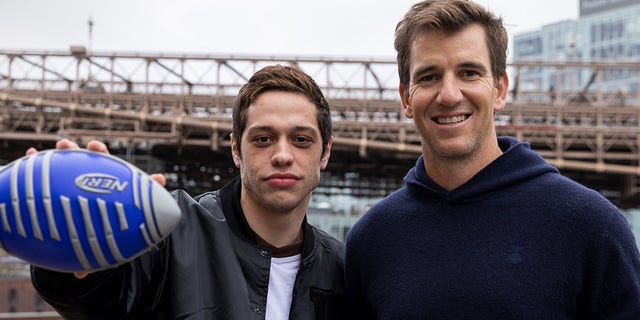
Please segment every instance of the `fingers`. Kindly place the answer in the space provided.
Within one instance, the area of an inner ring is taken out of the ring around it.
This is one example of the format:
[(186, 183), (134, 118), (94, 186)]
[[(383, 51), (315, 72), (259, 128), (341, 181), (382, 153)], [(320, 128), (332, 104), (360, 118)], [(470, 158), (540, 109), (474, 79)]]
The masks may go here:
[(25, 153), (25, 155), (30, 155), (38, 152), (37, 149), (33, 148), (35, 147), (30, 147), (30, 149), (29, 147)]
[[(56, 142), (56, 149), (68, 149), (79, 148), (78, 144), (65, 138)], [(35, 148), (33, 147), (29, 147), (25, 153), (26, 155), (30, 155), (38, 152), (39, 151)]]
[[(96, 140), (92, 140), (87, 144), (86, 149), (97, 152), (109, 153), (107, 146), (102, 142)], [(79, 148), (79, 145), (75, 142), (72, 141), (65, 138), (57, 141), (56, 145), (56, 149), (72, 149)], [(34, 148), (30, 148), (27, 151), (27, 155), (38, 151)]]
[(164, 186), (166, 185), (166, 180), (165, 175), (156, 173), (157, 174), (151, 174), (150, 177), (161, 185)]
[(106, 145), (102, 142), (95, 140), (93, 140), (88, 143), (86, 148), (91, 151), (106, 153), (109, 153), (109, 151)]
[(74, 272), (74, 277), (75, 275), (76, 279), (83, 279), (90, 273), (84, 272)]
[(72, 149), (79, 148), (79, 145), (76, 143), (72, 141), (65, 138), (58, 141), (57, 141), (56, 145), (56, 149)]

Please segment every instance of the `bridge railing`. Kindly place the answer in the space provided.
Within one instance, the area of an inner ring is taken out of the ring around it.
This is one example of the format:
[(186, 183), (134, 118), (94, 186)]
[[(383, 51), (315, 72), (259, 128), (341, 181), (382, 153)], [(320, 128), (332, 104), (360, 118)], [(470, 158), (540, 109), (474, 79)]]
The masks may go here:
[[(52, 141), (61, 138), (109, 140), (115, 144), (145, 146), (156, 144), (219, 147), (228, 145), (228, 134), (231, 128), (231, 107), (238, 89), (258, 69), (265, 65), (276, 64), (297, 65), (316, 79), (330, 101), (334, 123), (334, 145), (355, 148), (361, 156), (373, 149), (414, 154), (420, 153), (420, 138), (413, 125), (402, 113), (397, 90), (397, 69), (394, 59), (367, 59), (312, 57), (268, 57), (116, 52), (89, 52), (80, 47), (73, 47), (68, 51), (0, 51), (0, 140)], [(496, 115), (497, 133), (512, 135), (531, 143), (534, 148), (556, 165), (606, 172), (639, 175), (640, 91), (636, 87), (640, 78), (640, 63), (619, 61), (517, 61), (509, 63), (510, 87), (508, 106)], [(553, 90), (545, 88), (550, 82)]]
[(543, 103), (561, 105), (596, 105), (619, 106), (640, 105), (640, 84), (637, 80), (640, 75), (640, 62), (633, 60), (574, 60), (558, 61), (524, 60), (514, 61), (509, 64), (511, 76), (511, 98), (513, 102)]
[[(361, 101), (373, 101), (398, 100), (398, 76), (395, 58), (361, 58), (339, 57), (222, 55), (194, 54), (88, 51), (83, 47), (72, 46), (69, 51), (0, 50), (0, 90), (7, 91), (19, 90), (39, 92), (74, 92), (87, 95), (94, 94), (176, 95), (223, 96), (235, 96), (238, 90), (257, 69), (272, 64), (296, 65), (312, 76), (330, 99), (353, 99)], [(640, 76), (640, 63), (635, 61), (586, 60), (553, 61), (523, 60), (509, 62), (511, 102), (523, 101), (539, 103), (610, 104), (619, 105), (640, 104), (640, 92), (637, 80)]]
[(393, 80), (397, 78), (395, 65), (395, 61), (388, 59), (366, 59), (311, 57), (292, 57), (188, 54), (138, 53), (114, 52), (87, 52), (83, 47), (72, 47), (70, 51), (16, 51), (0, 50), (0, 73), (0, 87), (9, 90), (15, 89), (45, 91), (75, 91), (93, 93), (116, 93), (227, 96), (233, 96), (255, 71), (264, 66), (273, 64), (296, 65), (310, 74), (323, 89), (328, 97), (339, 99), (397, 99), (397, 86)]

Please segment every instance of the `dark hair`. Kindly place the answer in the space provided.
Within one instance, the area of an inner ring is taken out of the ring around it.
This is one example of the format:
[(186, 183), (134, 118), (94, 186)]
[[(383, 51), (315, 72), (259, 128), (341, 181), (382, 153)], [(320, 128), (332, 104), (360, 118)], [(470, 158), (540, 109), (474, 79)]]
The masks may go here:
[(247, 111), (251, 104), (262, 94), (268, 91), (283, 91), (302, 94), (308, 98), (317, 107), (317, 120), (323, 144), (322, 152), (323, 155), (331, 137), (332, 131), (330, 108), (328, 103), (315, 81), (308, 75), (296, 67), (290, 66), (275, 65), (265, 67), (256, 72), (240, 90), (233, 107), (233, 127), (232, 132), (236, 140), (238, 152), (242, 152), (240, 143), (242, 135), (245, 129), (247, 120)]
[(409, 72), (411, 56), (410, 55), (412, 42), (422, 33), (434, 31), (453, 32), (458, 31), (474, 23), (480, 24), (485, 30), (494, 79), (499, 80), (506, 72), (506, 60), (508, 41), (508, 36), (501, 19), (483, 7), (469, 0), (427, 0), (414, 4), (397, 25), (395, 32), (395, 40), (394, 44), (397, 54), (398, 71), (401, 83), (408, 89), (410, 78)]

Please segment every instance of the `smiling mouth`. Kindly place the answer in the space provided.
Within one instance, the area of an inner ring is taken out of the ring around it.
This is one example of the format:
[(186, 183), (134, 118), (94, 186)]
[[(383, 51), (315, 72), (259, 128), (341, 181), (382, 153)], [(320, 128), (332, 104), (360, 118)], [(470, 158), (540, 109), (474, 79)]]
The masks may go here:
[(433, 118), (433, 121), (439, 124), (452, 124), (459, 123), (464, 121), (470, 117), (470, 115), (458, 115), (460, 116), (448, 117), (439, 117)]

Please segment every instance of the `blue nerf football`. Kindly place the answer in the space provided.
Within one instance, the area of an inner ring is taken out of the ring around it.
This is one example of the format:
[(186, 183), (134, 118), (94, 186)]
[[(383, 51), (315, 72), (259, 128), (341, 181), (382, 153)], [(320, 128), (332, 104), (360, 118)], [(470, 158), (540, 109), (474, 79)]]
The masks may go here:
[(145, 173), (128, 162), (107, 154), (93, 152), (82, 149), (66, 149), (62, 150), (45, 150), (16, 160), (0, 169), (0, 245), (5, 251), (34, 265), (51, 270), (66, 272), (95, 271), (109, 268), (129, 261), (157, 244), (171, 232), (180, 220), (181, 214), (179, 207), (170, 193)]

